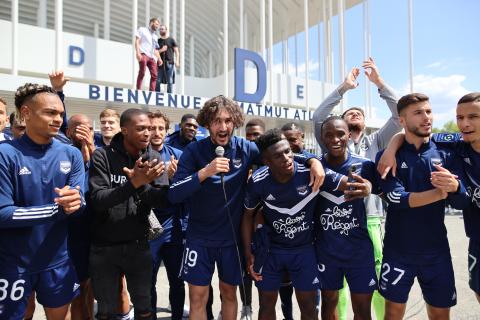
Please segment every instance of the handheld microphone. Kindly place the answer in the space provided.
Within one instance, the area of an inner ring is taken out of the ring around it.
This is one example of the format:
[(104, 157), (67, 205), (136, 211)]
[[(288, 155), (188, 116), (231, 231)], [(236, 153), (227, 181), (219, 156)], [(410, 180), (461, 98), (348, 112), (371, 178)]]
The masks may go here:
[(217, 157), (223, 157), (225, 152), (225, 149), (221, 146), (217, 146), (215, 150), (215, 153)]
[[(217, 146), (215, 150), (215, 153), (217, 157), (223, 157), (225, 152), (225, 149), (221, 146)], [(223, 186), (224, 180), (224, 173), (223, 172), (219, 173), (219, 174), (221, 178), (221, 182)]]

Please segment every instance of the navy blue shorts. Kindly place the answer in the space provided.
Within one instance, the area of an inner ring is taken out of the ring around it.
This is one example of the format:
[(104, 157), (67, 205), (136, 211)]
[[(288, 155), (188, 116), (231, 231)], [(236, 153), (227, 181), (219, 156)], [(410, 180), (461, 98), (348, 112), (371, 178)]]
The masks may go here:
[(475, 293), (480, 294), (480, 242), (475, 241), (470, 239), (469, 243), (468, 254), (468, 259), (469, 281), (469, 286)]
[(344, 278), (345, 278), (352, 293), (364, 294), (373, 293), (377, 288), (377, 277), (374, 264), (363, 267), (340, 267), (330, 263), (323, 263), (323, 261), (319, 261), (319, 265), (318, 269), (322, 285), (321, 289), (334, 291), (342, 289), (344, 286)]
[(52, 308), (60, 307), (71, 302), (79, 293), (79, 286), (74, 267), (69, 260), (64, 263), (52, 269), (40, 272), (28, 274), (6, 274), (0, 273), (0, 319), (23, 319), (31, 292), (35, 291), (38, 302), (45, 307)]
[(384, 298), (393, 302), (403, 304), (407, 302), (409, 293), (416, 276), (421, 288), (424, 299), (429, 305), (439, 308), (448, 308), (456, 305), (456, 293), (454, 273), (451, 258), (447, 257), (439, 262), (427, 265), (405, 264), (384, 256), (382, 263), (381, 275), (379, 281), (379, 291)]
[(223, 247), (205, 247), (197, 241), (187, 239), (186, 242), (183, 257), (182, 267), (180, 274), (183, 280), (190, 284), (200, 286), (206, 286), (210, 284), (216, 264), (218, 269), (219, 279), (227, 284), (236, 286), (240, 284), (244, 272), (239, 263), (238, 252), (234, 245)]
[(299, 291), (314, 291), (320, 288), (320, 280), (319, 278), (315, 250), (312, 244), (312, 246), (295, 250), (277, 250), (273, 249), (268, 255), (266, 262), (263, 267), (261, 274), (263, 278), (262, 281), (256, 281), (255, 284), (260, 291), (278, 291), (281, 286), (285, 273), (289, 275), (293, 287)]

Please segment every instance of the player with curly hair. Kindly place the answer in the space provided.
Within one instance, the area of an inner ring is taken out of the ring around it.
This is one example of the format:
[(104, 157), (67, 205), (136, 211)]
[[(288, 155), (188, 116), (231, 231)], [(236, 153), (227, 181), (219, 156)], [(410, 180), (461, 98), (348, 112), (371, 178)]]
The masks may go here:
[[(192, 319), (206, 318), (205, 306), (207, 302), (209, 287), (216, 263), (220, 280), (220, 291), (222, 298), (222, 318), (227, 320), (236, 319), (237, 311), (236, 288), (241, 281), (242, 275), (237, 244), (247, 179), (251, 164), (260, 160), (258, 148), (254, 143), (233, 135), (234, 129), (243, 125), (244, 118), (241, 108), (232, 100), (223, 96), (217, 96), (207, 101), (197, 116), (198, 123), (209, 130), (210, 137), (188, 145), (185, 149), (179, 161), (177, 171), (170, 187), (169, 198), (172, 203), (185, 202), (190, 211), (189, 222), (186, 234), (186, 240), (181, 277), (189, 283), (190, 315)], [(303, 162), (309, 162), (317, 183), (314, 187), (318, 189), (320, 183), (323, 179), (323, 171), (318, 160), (303, 158)], [(225, 154), (216, 156), (216, 150), (221, 145)], [(224, 190), (228, 202), (224, 199)]]

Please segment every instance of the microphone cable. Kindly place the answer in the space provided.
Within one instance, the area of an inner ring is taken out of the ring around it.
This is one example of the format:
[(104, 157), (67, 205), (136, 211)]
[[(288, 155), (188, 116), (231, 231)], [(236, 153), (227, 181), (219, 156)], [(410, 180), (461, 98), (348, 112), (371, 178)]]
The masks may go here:
[(229, 220), (233, 236), (235, 246), (238, 260), (239, 264), (241, 280), (242, 289), (243, 297), (246, 297), (245, 285), (244, 280), (244, 272), (242, 262), (239, 251), (239, 247), (238, 245), (237, 238), (233, 221), (229, 207), (228, 202), (224, 180), (224, 175), (222, 172), (221, 177), (221, 182), (227, 213)]

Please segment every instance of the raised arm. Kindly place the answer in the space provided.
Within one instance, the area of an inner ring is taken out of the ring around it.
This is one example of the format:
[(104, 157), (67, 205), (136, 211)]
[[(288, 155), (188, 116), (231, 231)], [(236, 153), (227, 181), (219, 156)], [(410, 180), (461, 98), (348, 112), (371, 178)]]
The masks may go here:
[(402, 127), (400, 126), (397, 108), (398, 99), (393, 89), (388, 86), (380, 75), (378, 67), (372, 57), (363, 62), (364, 73), (369, 80), (377, 86), (380, 97), (385, 101), (391, 113), (391, 117), (387, 121), (379, 130), (372, 134), (372, 138), (377, 145), (379, 150), (384, 149), (392, 137), (392, 136), (401, 131)]
[(353, 68), (347, 75), (343, 83), (328, 96), (320, 105), (315, 111), (313, 115), (312, 119), (314, 126), (314, 131), (316, 140), (319, 145), (321, 145), (321, 135), (320, 131), (322, 122), (331, 114), (335, 106), (339, 104), (342, 99), (343, 95), (350, 89), (354, 89), (358, 86), (357, 77), (359, 76), (360, 72), (359, 68)]
[(68, 117), (67, 116), (67, 112), (66, 107), (64, 101), (65, 97), (63, 91), (64, 86), (66, 85), (69, 80), (70, 82), (70, 78), (64, 76), (64, 72), (61, 70), (57, 70), (50, 73), (48, 74), (51, 86), (57, 93), (62, 102), (63, 106), (64, 106), (63, 121), (60, 130), (63, 134), (66, 134)]

